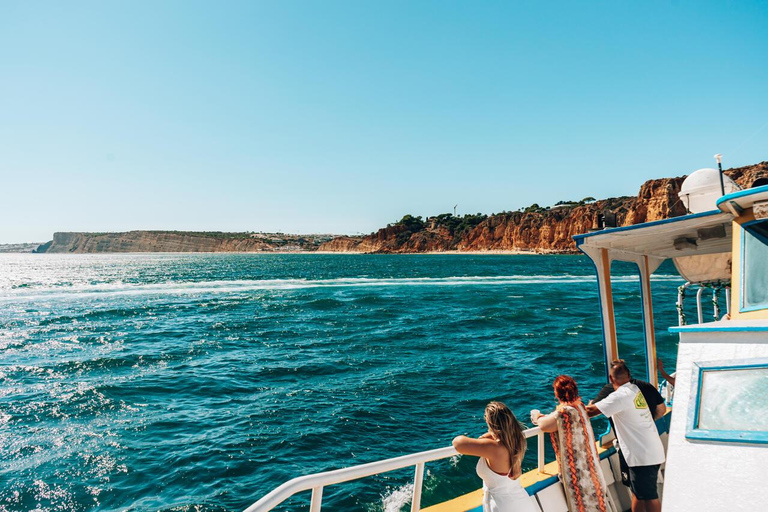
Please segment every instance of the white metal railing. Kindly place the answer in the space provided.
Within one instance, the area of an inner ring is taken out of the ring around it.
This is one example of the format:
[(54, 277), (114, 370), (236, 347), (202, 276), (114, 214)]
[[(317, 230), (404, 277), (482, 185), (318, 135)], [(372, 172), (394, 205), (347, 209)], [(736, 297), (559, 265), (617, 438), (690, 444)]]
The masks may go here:
[[(418, 512), (420, 508), (425, 463), (451, 457), (459, 453), (450, 445), (449, 447), (426, 451), (356, 466), (298, 477), (284, 483), (247, 508), (245, 512), (266, 512), (277, 506), (292, 496), (300, 492), (311, 490), (311, 497), (310, 512), (320, 512), (324, 487), (408, 467), (415, 466), (415, 472), (411, 508), (411, 512)], [(525, 438), (537, 437), (538, 472), (543, 472), (545, 462), (544, 451), (545, 441), (544, 434), (538, 426), (524, 431)]]
[(726, 314), (730, 314), (730, 285), (726, 284), (720, 284), (712, 285), (687, 282), (678, 288), (678, 298), (676, 304), (678, 315), (678, 325), (682, 326), (688, 324), (684, 309), (685, 291), (693, 286), (699, 286), (696, 292), (696, 299), (697, 319), (699, 324), (704, 323), (704, 314), (702, 301), (702, 297), (705, 289), (712, 289), (713, 320), (716, 321), (720, 320), (721, 310), (719, 299), (719, 290), (725, 289)]

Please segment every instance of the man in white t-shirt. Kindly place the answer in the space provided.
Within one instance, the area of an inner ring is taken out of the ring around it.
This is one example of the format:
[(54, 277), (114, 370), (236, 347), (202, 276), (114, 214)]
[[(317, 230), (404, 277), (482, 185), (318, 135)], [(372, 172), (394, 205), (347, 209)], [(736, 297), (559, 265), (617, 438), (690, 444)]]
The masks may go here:
[(587, 411), (590, 417), (595, 416), (601, 413), (613, 420), (619, 445), (629, 467), (630, 485), (632, 492), (632, 512), (659, 512), (661, 507), (657, 491), (657, 477), (660, 465), (665, 461), (664, 450), (650, 410), (640, 389), (630, 381), (630, 375), (624, 360), (617, 360), (612, 363), (609, 373), (609, 379), (615, 391), (599, 402), (587, 406)]

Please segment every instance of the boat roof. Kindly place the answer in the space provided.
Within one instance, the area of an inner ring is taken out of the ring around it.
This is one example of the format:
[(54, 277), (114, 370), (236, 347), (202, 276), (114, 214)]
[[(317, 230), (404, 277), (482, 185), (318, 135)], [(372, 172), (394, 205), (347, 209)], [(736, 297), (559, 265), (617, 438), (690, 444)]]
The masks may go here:
[[(653, 256), (666, 259), (686, 256), (727, 252), (731, 252), (732, 225), (733, 214), (717, 210), (704, 212), (628, 226), (606, 229), (574, 236), (578, 248), (596, 248), (607, 249), (617, 255), (624, 253)], [(718, 227), (724, 225), (725, 236), (715, 237), (702, 236), (701, 230)], [(696, 242), (687, 244), (678, 244), (677, 249), (675, 242), (681, 238)]]
[(717, 207), (724, 212), (730, 212), (735, 214), (739, 214), (748, 208), (752, 207), (755, 202), (764, 201), (768, 200), (768, 185), (756, 187), (749, 189), (742, 190), (723, 196), (717, 200)]

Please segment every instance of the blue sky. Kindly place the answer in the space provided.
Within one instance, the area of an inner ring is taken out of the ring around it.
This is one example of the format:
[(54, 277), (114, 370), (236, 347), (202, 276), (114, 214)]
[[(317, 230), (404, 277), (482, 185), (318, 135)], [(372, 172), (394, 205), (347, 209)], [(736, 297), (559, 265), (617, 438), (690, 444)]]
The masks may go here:
[(409, 213), (423, 216), (447, 212), (458, 202), (458, 213), (495, 212), (566, 199), (634, 195), (645, 179), (680, 175), (714, 164), (713, 153), (723, 152), (726, 166), (743, 166), (768, 159), (768, 2), (456, 2), (452, 1), (38, 2), (0, 2), (0, 243), (49, 240), (54, 231), (115, 231), (143, 229), (368, 233)]

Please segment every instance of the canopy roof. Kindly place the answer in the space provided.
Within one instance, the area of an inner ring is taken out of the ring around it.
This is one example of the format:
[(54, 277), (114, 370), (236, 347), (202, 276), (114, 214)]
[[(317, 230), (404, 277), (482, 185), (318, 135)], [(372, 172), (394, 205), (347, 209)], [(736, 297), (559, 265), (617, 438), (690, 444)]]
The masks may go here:
[(730, 212), (736, 215), (740, 215), (745, 210), (752, 207), (756, 202), (768, 200), (768, 185), (766, 185), (744, 190), (741, 190), (721, 197), (716, 203), (719, 209), (725, 212)]
[(581, 249), (593, 248), (608, 249), (613, 259), (623, 260), (622, 254), (652, 256), (665, 259), (685, 256), (718, 253), (731, 251), (732, 226), (731, 222), (734, 217), (731, 213), (724, 213), (719, 210), (712, 211), (628, 226), (608, 229), (574, 236), (577, 246)]

